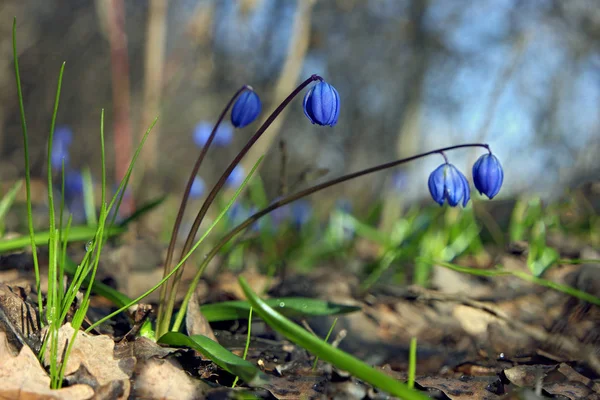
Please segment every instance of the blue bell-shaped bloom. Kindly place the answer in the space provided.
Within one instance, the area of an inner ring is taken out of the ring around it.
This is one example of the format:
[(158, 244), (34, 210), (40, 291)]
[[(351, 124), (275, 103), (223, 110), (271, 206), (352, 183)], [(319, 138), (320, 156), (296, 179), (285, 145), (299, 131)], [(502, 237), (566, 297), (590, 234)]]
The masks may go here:
[[(210, 122), (202, 121), (195, 126), (193, 134), (194, 143), (199, 147), (204, 147), (208, 140), (212, 132), (213, 126)], [(230, 125), (226, 124), (221, 124), (218, 129), (213, 139), (212, 145), (224, 147), (228, 145), (232, 142), (233, 136), (233, 129)]]
[(450, 206), (455, 207), (462, 201), (463, 208), (470, 199), (470, 191), (469, 184), (465, 176), (454, 166), (448, 163), (443, 163), (431, 173), (428, 182), (428, 186), (432, 197), (438, 204), (443, 205), (446, 200)]
[(241, 165), (237, 165), (232, 171), (230, 175), (227, 178), (225, 184), (230, 188), (232, 188), (237, 189), (243, 182), (246, 177), (245, 171)]
[(485, 195), (490, 199), (496, 196), (499, 192), (503, 182), (504, 175), (502, 167), (498, 159), (493, 154), (489, 153), (484, 155), (483, 155), (477, 160), (472, 169), (474, 186), (480, 193)]
[(202, 178), (198, 176), (196, 176), (193, 181), (190, 191), (190, 197), (195, 199), (200, 197), (204, 194), (205, 190), (205, 184)]
[(306, 94), (304, 98), (303, 105), (304, 112), (311, 122), (323, 126), (332, 126), (336, 125), (339, 116), (340, 100), (339, 94), (335, 88), (326, 82), (321, 81), (311, 88)]
[(257, 118), (261, 111), (261, 102), (259, 96), (253, 91), (248, 90), (244, 92), (239, 96), (234, 105), (231, 114), (231, 122), (235, 128), (242, 128), (250, 124)]

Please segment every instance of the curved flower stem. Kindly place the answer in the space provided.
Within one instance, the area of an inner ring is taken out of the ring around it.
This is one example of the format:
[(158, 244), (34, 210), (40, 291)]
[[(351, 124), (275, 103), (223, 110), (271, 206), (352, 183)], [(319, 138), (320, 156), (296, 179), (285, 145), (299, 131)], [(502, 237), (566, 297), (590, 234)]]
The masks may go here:
[[(208, 139), (202, 148), (188, 179), (177, 215), (175, 220), (171, 237), (164, 265), (164, 269), (163, 276), (166, 276), (171, 270), (174, 251), (177, 238), (189, 197), (192, 185), (201, 165), (221, 123), (236, 99), (246, 90), (252, 90), (251, 86), (245, 85), (238, 89), (222, 111)], [(157, 317), (158, 324), (161, 324), (165, 304), (164, 300), (171, 294), (168, 291), (168, 285), (162, 285), (160, 292), (160, 299)]]
[[(234, 169), (245, 155), (279, 115), (300, 92), (307, 86), (314, 81), (324, 79), (315, 73), (303, 82), (289, 95), (283, 101), (272, 113), (263, 124), (250, 139), (229, 165), (222, 175), (205, 200), (194, 221), (181, 253), (182, 257), (189, 252), (201, 223), (209, 208), (224, 185), (226, 180)], [(157, 337), (169, 331), (168, 327), (172, 314), (179, 282), (186, 265), (182, 265), (184, 266), (175, 274), (170, 291), (167, 304), (165, 308), (157, 330)]]
[(448, 158), (447, 157), (445, 153), (443, 152), (445, 151), (440, 151), (439, 154), (444, 158), (445, 164), (449, 164)]
[(302, 198), (310, 195), (322, 190), (350, 180), (387, 169), (435, 154), (439, 154), (444, 152), (462, 148), (481, 147), (489, 150), (489, 145), (480, 143), (463, 144), (451, 146), (430, 151), (409, 157), (382, 164), (336, 178), (311, 187), (291, 195), (284, 197), (252, 215), (239, 225), (233, 229), (221, 239), (205, 257), (190, 285), (176, 318), (173, 326), (173, 330), (178, 330), (182, 323), (190, 299), (205, 269), (215, 255), (231, 240), (249, 226), (272, 211)]

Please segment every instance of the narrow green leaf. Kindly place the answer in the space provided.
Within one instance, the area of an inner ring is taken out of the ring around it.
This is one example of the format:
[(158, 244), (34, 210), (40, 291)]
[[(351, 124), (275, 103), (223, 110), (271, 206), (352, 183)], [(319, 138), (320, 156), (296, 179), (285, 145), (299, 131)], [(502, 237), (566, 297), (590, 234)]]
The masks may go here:
[[(279, 298), (265, 300), (265, 303), (271, 307), (275, 308), (282, 314), (289, 317), (310, 316), (322, 316), (342, 314), (359, 311), (361, 307), (333, 303), (321, 300), (308, 298)], [(210, 322), (224, 321), (240, 319), (246, 319), (251, 307), (250, 303), (246, 301), (229, 301), (225, 302), (202, 305), (202, 313), (206, 319)]]
[[(95, 237), (96, 229), (95, 227), (80, 226), (76, 227), (72, 227), (69, 234), (69, 242), (87, 241), (92, 239)], [(23, 249), (31, 244), (30, 238), (21, 237), (7, 240), (0, 240), (0, 254)], [(43, 246), (47, 245), (50, 235), (49, 231), (44, 232), (39, 232), (34, 234), (33, 237), (36, 246)], [(116, 236), (126, 231), (126, 229), (122, 227), (116, 226), (108, 229), (108, 233), (104, 232), (109, 236)]]
[(83, 189), (83, 194), (85, 214), (88, 227), (89, 226), (96, 226), (98, 222), (95, 205), (94, 194), (94, 190), (91, 172), (88, 166), (82, 169)]
[(0, 202), (0, 224), (5, 217), (10, 208), (14, 202), (18, 191), (22, 188), (23, 181), (19, 180), (14, 184), (8, 192), (2, 199)]
[(593, 304), (600, 306), (600, 298), (588, 293), (564, 284), (559, 283), (531, 275), (522, 271), (507, 270), (500, 268), (493, 270), (484, 270), (461, 266), (446, 262), (440, 262), (426, 261), (434, 264), (439, 265), (452, 270), (477, 276), (485, 276), (489, 277), (502, 276), (513, 276), (527, 282), (555, 290)]
[(260, 369), (253, 364), (234, 354), (216, 342), (202, 335), (196, 335), (188, 336), (178, 332), (169, 332), (162, 336), (157, 342), (172, 346), (181, 346), (191, 348), (201, 353), (223, 369), (238, 377), (250, 385), (256, 385), (267, 380), (269, 378), (262, 373)]
[(256, 313), (272, 328), (283, 335), (288, 339), (324, 360), (383, 391), (406, 400), (425, 400), (429, 397), (410, 389), (404, 384), (389, 376), (375, 369), (358, 359), (336, 348), (321, 340), (286, 318), (269, 306), (253, 292), (243, 277), (239, 277), (239, 282), (245, 294)]

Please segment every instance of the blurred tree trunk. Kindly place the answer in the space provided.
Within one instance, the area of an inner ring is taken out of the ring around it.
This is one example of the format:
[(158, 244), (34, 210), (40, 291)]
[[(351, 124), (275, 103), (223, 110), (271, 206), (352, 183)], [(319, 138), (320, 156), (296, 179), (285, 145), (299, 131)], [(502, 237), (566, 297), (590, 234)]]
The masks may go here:
[[(410, 36), (410, 45), (412, 52), (411, 70), (407, 75), (407, 94), (397, 138), (396, 147), (397, 156), (401, 158), (408, 157), (417, 153), (420, 147), (421, 127), (421, 119), (424, 85), (429, 61), (428, 40), (424, 25), (424, 19), (430, 0), (413, 0), (410, 9), (410, 18), (412, 28), (409, 32)], [(386, 191), (381, 222), (381, 227), (384, 231), (389, 232), (393, 224), (401, 215), (403, 193), (398, 193), (397, 188)], [(392, 173), (402, 172), (410, 176), (414, 164), (409, 164), (398, 169)], [(393, 185), (387, 185), (388, 189)]]

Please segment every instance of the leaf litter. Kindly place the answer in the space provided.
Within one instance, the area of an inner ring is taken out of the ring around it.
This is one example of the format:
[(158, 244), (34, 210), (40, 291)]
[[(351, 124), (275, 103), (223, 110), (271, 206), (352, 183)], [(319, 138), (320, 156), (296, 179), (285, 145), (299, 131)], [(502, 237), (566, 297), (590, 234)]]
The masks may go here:
[[(600, 314), (598, 307), (558, 292), (510, 277), (475, 277), (437, 266), (433, 269), (432, 288), (378, 284), (367, 293), (361, 292), (359, 279), (352, 275), (340, 275), (337, 266), (321, 268), (306, 274), (289, 274), (282, 280), (270, 280), (255, 270), (243, 272), (258, 292), (266, 289), (268, 298), (299, 297), (315, 298), (358, 307), (359, 311), (340, 316), (333, 337), (342, 332), (340, 347), (402, 381), (407, 380), (409, 342), (412, 337), (418, 337), (417, 373), (414, 387), (437, 399), (491, 399), (547, 397), (570, 399), (600, 399), (600, 371), (598, 357)], [(251, 388), (243, 383), (235, 389), (230, 388), (234, 377), (197, 352), (160, 346), (147, 338), (127, 336), (116, 324), (109, 330), (113, 335), (90, 335), (80, 332), (66, 369), (64, 388), (56, 391), (49, 390), (49, 376), (30, 348), (39, 345), (34, 295), (26, 283), (31, 281), (31, 273), (25, 268), (8, 268), (1, 270), (5, 283), (0, 285), (0, 398), (147, 398), (205, 398), (243, 392), (259, 398), (385, 398), (383, 394), (322, 361), (312, 370), (313, 355), (285, 340), (257, 319), (253, 323), (248, 361), (259, 367), (269, 380)], [(188, 308), (186, 327), (193, 334), (207, 335), (241, 357), (245, 343), (246, 320), (208, 322), (202, 314), (202, 303), (227, 300), (244, 300), (230, 273), (222, 273), (202, 282)], [(592, 264), (558, 266), (548, 271), (544, 278), (571, 285), (594, 295), (599, 295), (600, 269)], [(496, 260), (508, 270), (527, 271), (524, 253), (507, 252)], [(333, 316), (306, 317), (305, 322), (322, 339), (333, 321)], [(103, 269), (102, 274), (114, 278), (116, 287), (137, 292), (122, 275), (111, 276), (110, 269)], [(134, 269), (139, 276), (153, 276), (159, 268), (155, 262), (145, 269), (140, 265)], [(60, 349), (74, 332), (68, 323), (60, 330)], [(456, 264), (484, 269), (489, 267), (467, 257)], [(575, 253), (572, 246), (567, 250), (574, 257), (595, 258), (588, 248)], [(108, 311), (108, 305), (94, 297), (95, 309)], [(141, 315), (138, 325), (153, 315)]]

